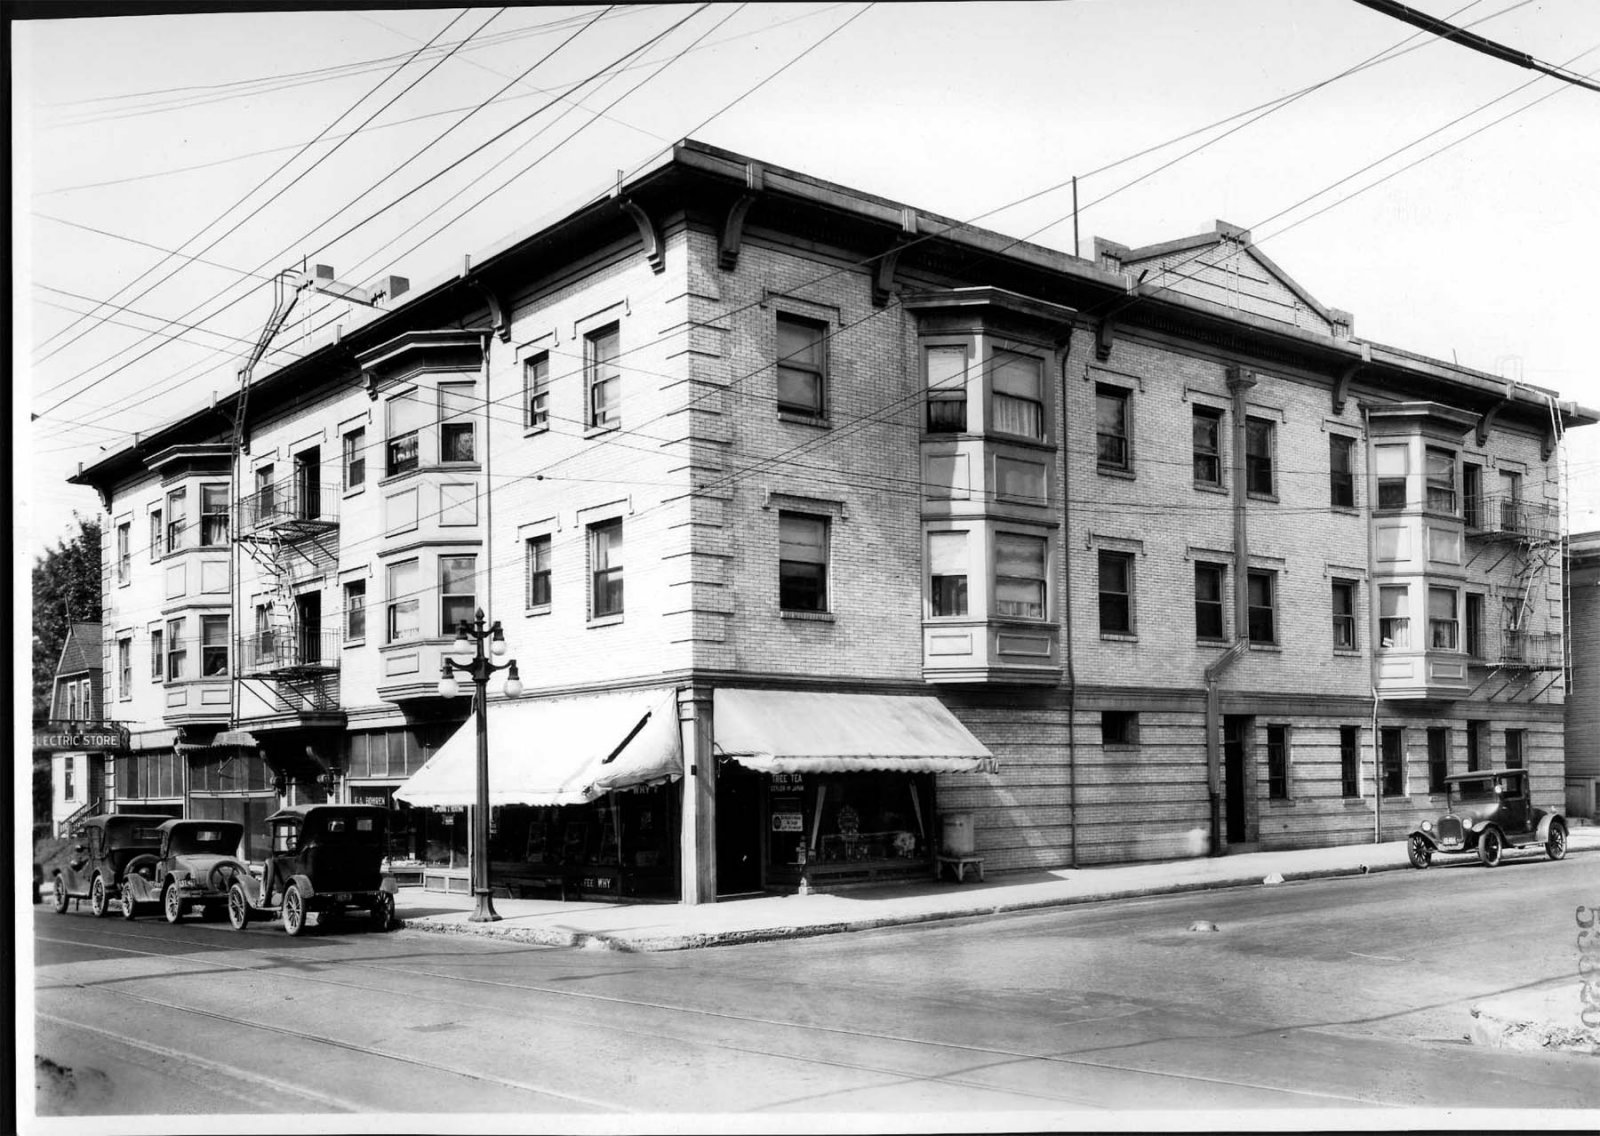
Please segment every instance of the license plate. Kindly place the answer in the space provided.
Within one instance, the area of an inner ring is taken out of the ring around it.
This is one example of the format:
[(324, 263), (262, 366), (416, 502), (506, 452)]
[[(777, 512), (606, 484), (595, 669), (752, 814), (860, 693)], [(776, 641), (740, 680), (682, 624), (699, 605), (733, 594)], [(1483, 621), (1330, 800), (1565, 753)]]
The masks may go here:
[(346, 892), (339, 893), (335, 893), (334, 898), (336, 902), (350, 902), (352, 898), (352, 893)]

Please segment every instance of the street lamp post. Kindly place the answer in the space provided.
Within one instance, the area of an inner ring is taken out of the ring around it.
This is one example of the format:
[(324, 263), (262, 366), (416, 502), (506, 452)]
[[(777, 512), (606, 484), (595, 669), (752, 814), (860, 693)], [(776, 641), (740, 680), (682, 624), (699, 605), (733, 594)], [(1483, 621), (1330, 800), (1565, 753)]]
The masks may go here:
[(476, 905), (468, 921), (491, 922), (501, 918), (494, 909), (489, 874), (488, 832), (489, 826), (487, 703), (487, 685), (490, 674), (500, 670), (508, 671), (505, 692), (512, 699), (521, 695), (522, 689), (515, 659), (496, 665), (485, 655), (484, 644), (489, 641), (492, 655), (501, 656), (506, 650), (501, 624), (497, 621), (485, 628), (485, 614), (481, 608), (476, 611), (474, 624), (458, 621), (456, 639), (449, 650), (458, 654), (475, 653), (471, 661), (463, 663), (447, 657), (443, 659), (438, 689), (440, 696), (450, 699), (460, 693), (455, 677), (457, 671), (464, 672), (475, 685), (476, 731), (476, 801), (471, 828), (472, 885)]

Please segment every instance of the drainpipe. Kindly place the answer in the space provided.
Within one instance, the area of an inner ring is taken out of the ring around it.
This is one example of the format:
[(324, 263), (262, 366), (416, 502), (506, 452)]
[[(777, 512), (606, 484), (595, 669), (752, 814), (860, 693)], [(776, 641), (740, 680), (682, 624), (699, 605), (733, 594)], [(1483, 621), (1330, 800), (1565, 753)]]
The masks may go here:
[(1077, 798), (1075, 768), (1075, 732), (1076, 686), (1073, 640), (1073, 614), (1071, 552), (1073, 545), (1070, 523), (1070, 473), (1072, 457), (1067, 441), (1067, 403), (1070, 384), (1068, 374), (1071, 340), (1070, 333), (1061, 357), (1061, 433), (1063, 458), (1062, 475), (1063, 525), (1062, 561), (1064, 574), (1063, 609), (1063, 644), (1067, 683), (1067, 761), (1070, 827), (1069, 833), (1069, 866), (1078, 868), (1077, 843)]
[(1378, 581), (1376, 576), (1373, 519), (1375, 486), (1374, 473), (1374, 446), (1370, 428), (1369, 408), (1363, 404), (1361, 411), (1365, 438), (1367, 503), (1365, 514), (1367, 529), (1369, 632), (1368, 636), (1369, 676), (1372, 702), (1371, 723), (1372, 742), (1374, 821), (1373, 844), (1381, 843), (1381, 820), (1383, 788), (1380, 747), (1379, 722), (1378, 650), (1380, 643), (1380, 614)]
[(1223, 853), (1222, 816), (1222, 779), (1220, 733), (1221, 714), (1219, 681), (1248, 648), (1248, 545), (1246, 459), (1246, 392), (1256, 384), (1255, 378), (1235, 366), (1227, 369), (1227, 384), (1232, 400), (1233, 432), (1233, 514), (1235, 629), (1234, 641), (1221, 656), (1205, 668), (1207, 777), (1210, 808), (1210, 854), (1217, 857)]

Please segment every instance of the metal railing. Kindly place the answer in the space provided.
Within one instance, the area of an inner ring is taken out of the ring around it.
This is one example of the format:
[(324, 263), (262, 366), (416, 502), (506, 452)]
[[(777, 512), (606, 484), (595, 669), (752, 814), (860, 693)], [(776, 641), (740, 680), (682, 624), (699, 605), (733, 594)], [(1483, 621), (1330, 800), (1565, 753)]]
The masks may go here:
[(1559, 533), (1559, 517), (1556, 505), (1546, 502), (1532, 502), (1510, 495), (1482, 495), (1464, 498), (1464, 517), (1468, 529), (1487, 534), (1513, 536), (1531, 540), (1555, 540)]
[(282, 631), (265, 631), (244, 639), (241, 644), (241, 675), (269, 675), (299, 672), (324, 672), (338, 669), (340, 661), (340, 633), (334, 630), (292, 628)]
[(97, 798), (90, 801), (59, 822), (57, 837), (67, 837), (75, 826), (83, 820), (98, 814), (103, 803), (101, 799)]
[(1504, 667), (1536, 669), (1561, 669), (1564, 665), (1562, 637), (1556, 633), (1536, 633), (1508, 630), (1502, 630), (1498, 664)]
[(296, 477), (291, 476), (263, 488), (240, 500), (241, 529), (246, 532), (276, 526), (331, 526), (338, 524), (337, 505), (339, 498), (333, 487), (320, 484), (308, 484)]

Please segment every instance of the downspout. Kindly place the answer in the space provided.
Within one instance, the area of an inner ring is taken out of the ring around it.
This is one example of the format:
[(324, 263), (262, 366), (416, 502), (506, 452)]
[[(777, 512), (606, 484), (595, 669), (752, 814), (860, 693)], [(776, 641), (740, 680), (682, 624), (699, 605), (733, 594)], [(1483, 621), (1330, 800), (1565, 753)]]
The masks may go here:
[(1232, 400), (1233, 451), (1232, 456), (1233, 490), (1234, 594), (1235, 605), (1234, 641), (1222, 655), (1205, 668), (1207, 777), (1210, 809), (1210, 855), (1222, 855), (1222, 778), (1220, 737), (1221, 717), (1219, 681), (1248, 648), (1248, 529), (1246, 467), (1246, 392), (1256, 384), (1256, 379), (1238, 367), (1227, 369), (1227, 384)]
[(1060, 415), (1063, 459), (1062, 470), (1063, 532), (1062, 560), (1064, 575), (1063, 606), (1063, 643), (1067, 685), (1067, 763), (1070, 825), (1069, 834), (1069, 866), (1078, 868), (1077, 841), (1077, 798), (1075, 770), (1075, 737), (1076, 685), (1073, 640), (1073, 608), (1071, 554), (1073, 544), (1070, 522), (1071, 495), (1070, 488), (1071, 451), (1067, 443), (1067, 404), (1070, 385), (1068, 370), (1071, 347), (1071, 333), (1062, 353)]
[(1369, 407), (1362, 405), (1361, 410), (1365, 440), (1366, 466), (1366, 518), (1367, 535), (1369, 630), (1368, 638), (1369, 674), (1372, 702), (1371, 720), (1374, 818), (1373, 844), (1381, 843), (1381, 818), (1383, 789), (1379, 735), (1379, 716), (1378, 657), (1380, 622), (1379, 590), (1376, 569), (1373, 524), (1373, 514), (1376, 483), (1374, 479), (1374, 446), (1370, 429)]

